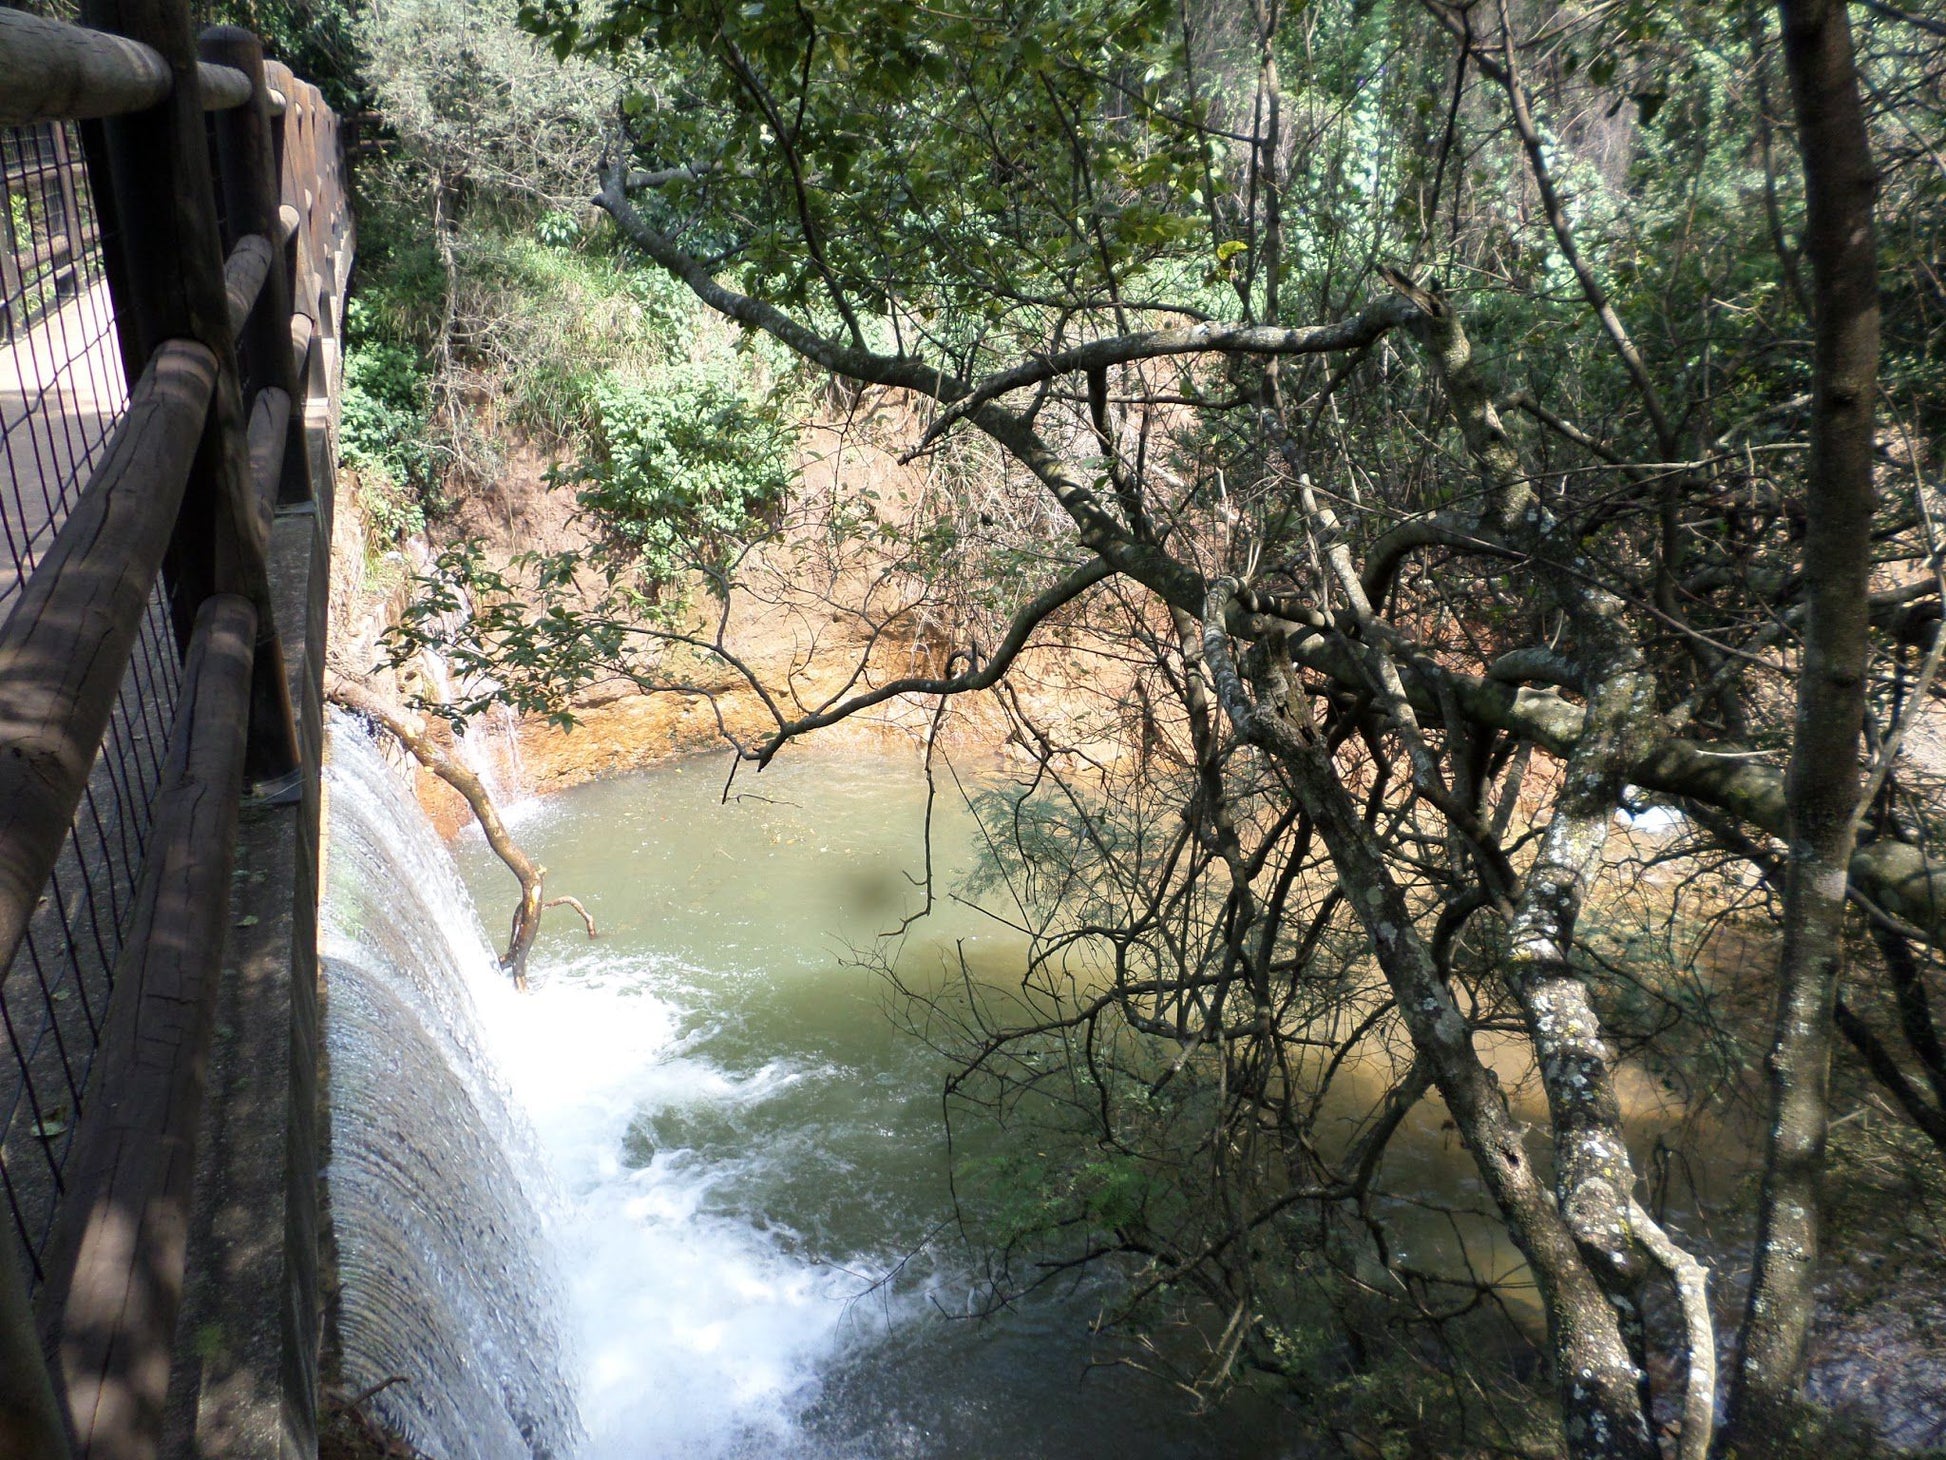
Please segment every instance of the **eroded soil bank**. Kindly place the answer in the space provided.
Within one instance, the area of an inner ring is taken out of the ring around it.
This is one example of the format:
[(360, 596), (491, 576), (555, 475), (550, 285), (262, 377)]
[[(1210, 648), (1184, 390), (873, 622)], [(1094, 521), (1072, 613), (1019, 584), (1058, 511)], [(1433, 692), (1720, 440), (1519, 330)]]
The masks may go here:
[[(973, 623), (947, 590), (887, 565), (882, 549), (841, 538), (826, 528), (835, 507), (862, 500), (881, 528), (895, 534), (907, 528), (935, 487), (922, 468), (901, 464), (880, 438), (900, 425), (811, 425), (801, 437), (799, 489), (774, 531), (742, 560), (726, 604), (699, 579), (682, 586), (683, 631), (699, 645), (663, 644), (654, 650), (656, 678), (681, 682), (684, 691), (648, 691), (618, 675), (574, 696), (572, 730), (502, 711), (478, 718), (458, 749), (506, 797), (539, 795), (711, 749), (758, 746), (788, 721), (903, 677), (941, 675), (951, 656), (997, 637), (997, 625)], [(336, 671), (362, 680), (393, 704), (442, 700), (455, 693), (443, 666), (423, 655), (394, 670), (382, 641), (441, 542), (472, 538), (498, 570), (525, 553), (593, 553), (589, 522), (576, 511), (573, 488), (549, 482), (546, 456), (521, 444), (508, 451), (502, 476), (464, 499), (457, 517), (424, 539), (391, 549), (372, 548), (352, 475), (335, 523), (331, 660)], [(890, 699), (814, 733), (820, 746), (922, 749), (933, 742), (978, 757), (1032, 754), (1017, 725), (1023, 716), (1078, 754), (1113, 759), (1125, 753), (1127, 696), (1133, 679), (1108, 658), (1084, 653), (1121, 608), (1113, 601), (1081, 605), (1049, 622), (1008, 676), (1013, 715), (995, 693)], [(461, 798), (423, 769), (415, 774), (420, 799), (444, 834), (451, 835), (470, 820)], [(428, 716), (434, 738), (451, 743), (450, 729)], [(699, 647), (714, 640), (725, 654)]]

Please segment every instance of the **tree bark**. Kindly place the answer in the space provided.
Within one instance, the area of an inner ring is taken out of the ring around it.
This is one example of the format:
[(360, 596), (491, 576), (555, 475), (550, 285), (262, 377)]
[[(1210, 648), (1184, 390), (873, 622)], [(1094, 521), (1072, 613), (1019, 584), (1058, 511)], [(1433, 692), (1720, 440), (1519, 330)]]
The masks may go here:
[(1842, 921), (1860, 794), (1859, 748), (1868, 653), (1868, 572), (1873, 499), (1873, 414), (1880, 326), (1872, 211), (1877, 185), (1860, 98), (1846, 5), (1840, 0), (1784, 0), (1784, 37), (1806, 183), (1806, 251), (1813, 275), (1815, 374), (1804, 570), (1808, 606), (1799, 677), (1794, 746), (1788, 774), (1785, 921), (1775, 1027), (1767, 1065), (1770, 1117), (1753, 1271), (1725, 1446), (1773, 1445), (1791, 1431), (1814, 1304), (1836, 989), (1842, 961)]
[(1235, 580), (1218, 579), (1203, 617), (1203, 649), (1224, 710), (1240, 737), (1271, 753), (1290, 774), (1294, 791), (1319, 828), (1348, 901), (1356, 908), (1409, 1032), (1513, 1237), (1531, 1267), (1545, 1311), (1568, 1452), (1576, 1460), (1660, 1460), (1643, 1395), (1642, 1373), (1623, 1335), (1619, 1317), (1528, 1155), (1501, 1088), (1472, 1045), (1471, 1034), (1430, 949), (1413, 922), (1405, 896), (1314, 733), (1286, 719), (1280, 706), (1253, 699), (1238, 674), (1224, 625)]
[[(621, 234), (719, 315), (760, 331), (832, 374), (914, 393), (946, 405), (928, 437), (963, 419), (976, 426), (1036, 476), (1073, 519), (1081, 539), (1109, 569), (1148, 589), (1170, 606), (1200, 617), (1208, 588), (1201, 573), (1153, 544), (1135, 542), (1080, 474), (1037, 434), (1030, 419), (997, 407), (997, 397), (1064, 373), (1183, 354), (1300, 355), (1356, 349), (1426, 312), (1430, 296), (1381, 265), (1379, 273), (1404, 290), (1337, 324), (1293, 329), (1205, 324), (1093, 341), (1083, 347), (1044, 355), (972, 384), (920, 355), (882, 356), (829, 341), (771, 304), (727, 287), (673, 239), (656, 231), (628, 202), (620, 164), (606, 168), (596, 204), (610, 214)], [(1649, 737), (1624, 778), (1644, 788), (1699, 800), (1782, 836), (1785, 824), (1783, 776), (1757, 761), (1675, 735)], [(1568, 699), (1446, 669), (1431, 660), (1417, 659), (1399, 665), (1412, 706), (1421, 714), (1438, 714), (1441, 693), (1451, 693), (1470, 720), (1514, 734), (1556, 755), (1568, 756), (1583, 729), (1583, 711)], [(1916, 845), (1887, 838), (1856, 848), (1850, 876), (1876, 906), (1920, 928), (1933, 946), (1946, 947), (1946, 874)], [(1506, 471), (1485, 484), (1495, 524), (1515, 523), (1534, 494), (1490, 401), (1461, 419), (1474, 458), (1503, 460)], [(1314, 633), (1292, 639), (1292, 653), (1309, 668), (1358, 693), (1367, 679), (1338, 634)], [(1259, 605), (1247, 587), (1233, 602), (1230, 629), (1242, 637), (1333, 626), (1287, 617), (1287, 601)], [(791, 727), (791, 735), (834, 722), (866, 703), (862, 696)], [(1437, 515), (1404, 523), (1399, 543), (1427, 534), (1445, 542)], [(1465, 535), (1471, 550), (1516, 555), (1474, 533)], [(1468, 359), (1434, 361), (1449, 377)], [(783, 742), (774, 737), (761, 750), (767, 760)]]
[[(1659, 1229), (1638, 1226), (1634, 1174), (1599, 1012), (1571, 957), (1580, 915), (1599, 869), (1628, 767), (1640, 760), (1657, 733), (1655, 685), (1622, 600), (1601, 585), (1555, 517), (1535, 498), (1493, 411), (1489, 391), (1459, 321), (1445, 302), (1401, 278), (1394, 286), (1412, 292), (1423, 312), (1412, 326), (1446, 391), (1496, 521), (1474, 523), (1475, 533), (1496, 530), (1524, 553), (1571, 627), (1577, 663), (1585, 679), (1586, 708), (1536, 860), (1526, 873), (1510, 923), (1504, 978), (1520, 1005), (1547, 1099), (1554, 1147), (1554, 1186), (1559, 1209), (1613, 1307), (1638, 1361), (1646, 1355), (1641, 1291), (1650, 1255), (1682, 1289), (1700, 1267)], [(1714, 1354), (1691, 1366), (1682, 1448), (1708, 1443), (1709, 1427), (1697, 1417), (1714, 1409)], [(1707, 1375), (1708, 1394), (1695, 1392)]]

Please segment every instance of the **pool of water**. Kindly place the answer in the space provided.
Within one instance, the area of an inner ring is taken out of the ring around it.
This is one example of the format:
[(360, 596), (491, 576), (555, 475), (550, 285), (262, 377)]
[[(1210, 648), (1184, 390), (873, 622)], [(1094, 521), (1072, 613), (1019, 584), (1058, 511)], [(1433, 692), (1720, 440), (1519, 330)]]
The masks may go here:
[[(1193, 1416), (1182, 1393), (1125, 1366), (1088, 1324), (1107, 1296), (1096, 1278), (979, 1321), (963, 1316), (978, 1294), (977, 1264), (953, 1228), (940, 1100), (945, 1061), (896, 1021), (886, 973), (859, 965), (856, 950), (878, 948), (907, 988), (923, 991), (972, 968), (981, 978), (1017, 977), (1026, 944), (1003, 924), (949, 897), (972, 860), (976, 828), (948, 782), (933, 816), (934, 911), (891, 944), (881, 937), (924, 906), (926, 785), (912, 758), (793, 754), (724, 792), (724, 761), (691, 761), (550, 796), (520, 819), (518, 838), (547, 869), (549, 894), (577, 896), (601, 924), (592, 943), (569, 908), (550, 911), (534, 954), (532, 992), (482, 1000), (490, 1050), (535, 1127), (554, 1193), (553, 1237), (566, 1278), (571, 1377), (577, 1382), (589, 1460), (660, 1456), (1028, 1457), (1271, 1456), (1304, 1453), (1287, 1417), (1264, 1396), (1245, 1394), (1214, 1415)], [(453, 849), (489, 929), (499, 937), (514, 903), (514, 882), (474, 834)]]

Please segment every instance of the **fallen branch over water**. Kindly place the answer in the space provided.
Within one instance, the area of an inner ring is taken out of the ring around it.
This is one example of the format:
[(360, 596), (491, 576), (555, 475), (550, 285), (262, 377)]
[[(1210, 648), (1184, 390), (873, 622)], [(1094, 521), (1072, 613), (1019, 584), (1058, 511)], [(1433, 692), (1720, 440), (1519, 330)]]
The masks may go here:
[(582, 917), (588, 936), (591, 940), (599, 936), (595, 921), (584, 905), (577, 898), (570, 896), (561, 896), (547, 900), (544, 904), (544, 909), (565, 905), (572, 907)]
[(543, 901), (545, 868), (534, 863), (511, 837), (481, 778), (427, 735), (415, 729), (358, 682), (334, 673), (327, 688), (327, 699), (383, 729), (426, 768), (457, 791), (467, 801), (491, 848), (519, 881), (521, 892), (513, 917), (507, 949), (500, 961), (520, 990), (527, 988), (526, 965), (544, 908), (567, 904), (580, 914), (591, 939), (598, 935), (594, 919), (577, 899), (565, 896)]

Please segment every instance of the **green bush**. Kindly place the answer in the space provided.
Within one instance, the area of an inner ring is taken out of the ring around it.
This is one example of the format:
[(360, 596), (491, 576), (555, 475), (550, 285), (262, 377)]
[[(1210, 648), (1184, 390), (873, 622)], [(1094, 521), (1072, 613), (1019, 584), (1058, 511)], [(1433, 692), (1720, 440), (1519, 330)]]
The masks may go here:
[(564, 249), (572, 247), (581, 237), (580, 224), (572, 213), (561, 210), (549, 210), (541, 216), (535, 226), (535, 235), (538, 241), (545, 246)]
[(514, 209), (480, 210), (455, 233), (457, 330), (466, 367), (489, 381), (508, 425), (550, 444), (584, 450), (598, 419), (596, 393), (604, 377), (645, 378), (694, 347), (694, 302), (677, 286), (645, 287), (641, 272), (626, 267), (605, 239), (568, 238), (573, 216), (559, 212), (535, 219)]
[(424, 530), (426, 496), (434, 487), (434, 462), (429, 433), (426, 374), (415, 355), (404, 347), (381, 340), (366, 339), (350, 346), (345, 357), (340, 430), (341, 458), (360, 476), (362, 498), (375, 536), (388, 542)]
[(789, 432), (773, 414), (748, 402), (739, 391), (732, 362), (672, 364), (641, 385), (608, 377), (596, 388), (594, 450), (582, 466), (581, 507), (591, 514), (611, 545), (631, 553), (644, 577), (662, 583), (686, 566), (717, 561), (781, 499), (789, 478)]

